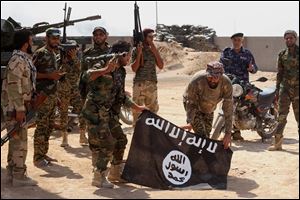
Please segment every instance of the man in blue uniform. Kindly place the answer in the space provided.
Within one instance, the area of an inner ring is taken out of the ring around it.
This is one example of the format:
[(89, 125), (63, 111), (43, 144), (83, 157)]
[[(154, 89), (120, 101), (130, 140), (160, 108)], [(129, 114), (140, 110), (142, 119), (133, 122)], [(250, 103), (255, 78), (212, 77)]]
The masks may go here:
[[(248, 82), (249, 82), (249, 72), (253, 74), (257, 72), (258, 68), (255, 62), (255, 60), (251, 52), (247, 49), (243, 47), (244, 35), (243, 33), (236, 33), (231, 36), (232, 43), (232, 47), (228, 47), (224, 49), (221, 55), (220, 61), (224, 66), (225, 75), (226, 74), (232, 74), (236, 76), (241, 80)], [(233, 129), (234, 130), (235, 130), (232, 136), (233, 136), (233, 140), (244, 140), (239, 130)]]

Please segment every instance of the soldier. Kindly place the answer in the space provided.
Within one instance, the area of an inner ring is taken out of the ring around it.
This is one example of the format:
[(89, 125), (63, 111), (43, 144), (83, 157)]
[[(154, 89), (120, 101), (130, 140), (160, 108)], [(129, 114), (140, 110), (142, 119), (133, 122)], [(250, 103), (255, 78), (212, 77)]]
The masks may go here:
[[(157, 113), (159, 107), (157, 97), (157, 82), (156, 65), (159, 69), (163, 69), (164, 64), (162, 59), (160, 55), (153, 42), (154, 35), (154, 30), (150, 29), (143, 29), (144, 40), (143, 44), (134, 49), (132, 54), (131, 65), (132, 70), (136, 73), (134, 78), (133, 89), (133, 101), (140, 105), (144, 105), (149, 108), (151, 112)], [(140, 113), (133, 110), (133, 126), (135, 126), (136, 120)]]
[(56, 28), (49, 28), (46, 32), (46, 45), (35, 52), (33, 57), (33, 61), (37, 69), (37, 81), (36, 88), (38, 93), (42, 93), (48, 97), (43, 103), (39, 109), (37, 113), (36, 123), (36, 127), (34, 135), (34, 165), (37, 167), (43, 167), (49, 165), (51, 161), (55, 160), (46, 155), (48, 151), (49, 147), (49, 139), (53, 129), (54, 125), (55, 108), (57, 103), (57, 82), (65, 73), (58, 70), (55, 52), (60, 42), (60, 30)]
[[(66, 148), (68, 145), (67, 129), (68, 121), (68, 108), (71, 103), (73, 104), (73, 109), (72, 113), (80, 114), (82, 106), (81, 99), (78, 87), (78, 83), (80, 72), (80, 62), (77, 56), (78, 49), (72, 49), (65, 53), (68, 54), (62, 58), (61, 62), (60, 71), (62, 72), (66, 72), (65, 78), (59, 81), (58, 86), (58, 95), (61, 102), (60, 111), (60, 122), (63, 140), (61, 146)], [(76, 41), (69, 41), (76, 45), (77, 45)]]
[[(6, 114), (8, 127), (12, 126), (17, 122), (23, 123), (26, 117), (25, 113), (30, 109), (33, 93), (35, 92), (36, 76), (36, 69), (31, 60), (32, 48), (32, 33), (26, 30), (22, 30), (15, 33), (13, 40), (14, 40), (15, 49), (12, 56), (9, 61), (7, 68), (7, 76), (3, 82), (1, 100), (1, 106), (3, 102), (5, 114)], [(37, 185), (37, 182), (27, 177), (27, 168), (25, 163), (27, 155), (27, 140), (28, 128), (27, 125), (18, 130), (15, 136), (9, 140), (9, 145), (7, 161), (8, 161), (7, 170), (7, 181), (14, 186), (30, 186)]]
[[(255, 60), (251, 52), (247, 49), (243, 47), (244, 36), (243, 33), (236, 33), (231, 36), (232, 43), (233, 47), (228, 47), (224, 49), (221, 55), (220, 61), (224, 66), (225, 74), (232, 74), (236, 75), (239, 79), (244, 81), (249, 82), (249, 72), (253, 74), (257, 72), (258, 68), (255, 62)], [(234, 129), (234, 133), (232, 134), (233, 140), (244, 140), (244, 139), (241, 135), (240, 131), (236, 129)]]
[[(88, 89), (87, 85), (84, 84), (82, 80), (82, 75), (92, 66), (97, 63), (90, 62), (92, 63), (88, 63), (85, 61), (86, 57), (93, 57), (98, 56), (103, 54), (107, 54), (109, 50), (109, 46), (107, 42), (106, 42), (108, 37), (108, 33), (105, 28), (101, 27), (95, 27), (93, 33), (93, 38), (94, 46), (84, 51), (83, 54), (81, 62), (81, 71), (79, 87), (82, 100), (82, 107), (85, 102)], [(80, 125), (79, 124), (80, 130), (80, 141), (79, 141), (81, 145), (85, 145), (88, 143), (87, 139), (85, 135), (86, 127), (86, 123), (84, 118), (80, 115), (79, 119)]]
[(207, 65), (207, 73), (196, 73), (193, 77), (191, 81), (188, 85), (183, 96), (183, 100), (185, 109), (187, 113), (187, 125), (183, 126), (182, 128), (190, 130), (193, 129), (195, 133), (208, 138), (212, 128), (213, 117), (214, 111), (218, 103), (223, 100), (222, 108), (224, 112), (225, 118), (225, 135), (223, 139), (224, 148), (228, 148), (231, 139), (231, 135), (233, 111), (232, 89), (232, 85), (230, 79), (226, 75), (222, 75), (224, 71), (222, 63), (216, 62), (212, 62)]
[[(106, 176), (108, 172), (107, 164), (111, 160), (113, 165), (119, 165), (121, 162), (123, 157), (125, 146), (127, 142), (126, 138), (122, 131), (115, 114), (112, 111), (112, 105), (116, 103), (121, 104), (119, 103), (125, 104), (140, 112), (146, 108), (142, 106), (139, 106), (131, 101), (128, 96), (124, 96), (124, 78), (119, 76), (123, 76), (125, 72), (121, 68), (122, 74), (114, 69), (125, 66), (128, 62), (130, 58), (130, 53), (127, 53), (127, 55), (120, 58), (113, 58), (105, 65), (98, 63), (88, 70), (83, 76), (84, 80), (87, 81), (90, 87), (88, 92), (87, 99), (83, 108), (82, 113), (87, 122), (89, 146), (92, 152), (92, 164), (94, 168), (94, 175), (92, 185), (98, 187), (113, 188), (114, 185), (108, 181)], [(112, 48), (113, 52), (128, 50), (130, 46), (125, 42), (117, 42)]]
[(279, 96), (278, 107), (279, 117), (278, 121), (279, 121), (275, 136), (275, 143), (267, 149), (273, 151), (278, 150), (282, 150), (283, 134), (284, 129), (287, 122), (287, 118), (289, 111), (290, 104), (292, 103), (295, 118), (297, 122), (298, 128), (298, 134), (299, 132), (299, 46), (296, 45), (297, 37), (297, 33), (292, 30), (288, 30), (284, 33), (284, 37), (286, 44), (287, 48), (281, 51), (278, 56), (277, 65), (278, 69), (276, 85), (277, 92), (277, 96)]

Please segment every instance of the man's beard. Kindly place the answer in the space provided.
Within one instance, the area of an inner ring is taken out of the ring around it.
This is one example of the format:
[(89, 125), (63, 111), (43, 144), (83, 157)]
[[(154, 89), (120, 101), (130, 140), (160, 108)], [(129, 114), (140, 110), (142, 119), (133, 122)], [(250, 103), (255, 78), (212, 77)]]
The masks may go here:
[(49, 44), (49, 47), (53, 49), (58, 49), (58, 45), (54, 44), (56, 45)]
[(217, 88), (218, 84), (219, 83), (209, 82), (208, 83), (211, 89), (213, 89)]
[(104, 42), (102, 41), (94, 41), (94, 45), (95, 44), (98, 46), (103, 46), (101, 45), (105, 44), (105, 40)]
[(30, 44), (27, 48), (26, 52), (29, 54), (33, 54), (32, 47)]

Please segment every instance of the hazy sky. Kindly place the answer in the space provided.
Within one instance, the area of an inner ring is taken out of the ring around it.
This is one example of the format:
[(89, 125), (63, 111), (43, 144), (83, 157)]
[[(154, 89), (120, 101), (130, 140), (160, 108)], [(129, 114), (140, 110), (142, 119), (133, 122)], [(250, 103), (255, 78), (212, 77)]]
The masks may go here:
[[(265, 2), (204, 2), (191, 2), (187, 1), (177, 2), (170, 2), (158, 1), (158, 23), (169, 25), (175, 24), (180, 25), (187, 24), (207, 26), (216, 30), (218, 36), (230, 36), (234, 32), (244, 32), (246, 36), (281, 36), (286, 29), (294, 29), (299, 33), (299, 1)], [(125, 36), (132, 35), (133, 23), (133, 15), (134, 1), (119, 2), (119, 1), (112, 2), (100, 1), (92, 2), (88, 1), (80, 2), (67, 1), (68, 5), (72, 7), (71, 19), (76, 19), (98, 14), (101, 15), (102, 19), (95, 21), (80, 22), (66, 29), (69, 36), (75, 36), (90, 35), (95, 26), (105, 26), (111, 35)], [(43, 21), (44, 22), (55, 23), (63, 20), (63, 13), (64, 1), (49, 2), (24, 2), (20, 1), (13, 2), (1, 1), (1, 18), (6, 19), (10, 16), (20, 23), (24, 26), (31, 26), (36, 23)], [(143, 28), (147, 27), (154, 28), (156, 24), (156, 5), (155, 1), (146, 1), (148, 2), (137, 1), (140, 8), (141, 22)]]

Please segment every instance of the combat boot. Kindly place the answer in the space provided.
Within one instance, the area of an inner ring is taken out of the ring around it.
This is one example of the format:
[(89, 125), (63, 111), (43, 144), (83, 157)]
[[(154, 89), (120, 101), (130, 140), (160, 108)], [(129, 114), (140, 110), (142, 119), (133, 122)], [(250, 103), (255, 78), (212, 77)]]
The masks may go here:
[(12, 183), (14, 187), (29, 186), (35, 186), (39, 183), (37, 181), (33, 180), (27, 176), (25, 172), (21, 171), (22, 172), (17, 172), (13, 171), (13, 178)]
[(92, 182), (92, 186), (95, 186), (99, 188), (112, 188), (114, 187), (114, 183), (113, 185), (112, 183), (108, 181), (106, 177), (107, 173), (108, 170), (106, 170), (102, 172), (98, 171), (100, 170), (95, 170), (94, 172), (94, 176)]
[(232, 139), (236, 141), (244, 141), (244, 139), (241, 135), (241, 132), (239, 131), (235, 131), (232, 135)]
[(85, 134), (85, 130), (80, 130), (80, 140), (79, 141), (80, 145), (84, 146), (87, 145), (88, 145), (88, 139), (87, 139)]
[(62, 138), (63, 138), (62, 142), (61, 147), (68, 147), (69, 146), (68, 143), (68, 133), (64, 131), (63, 133), (62, 131)]
[(283, 136), (281, 135), (275, 134), (275, 141), (273, 145), (268, 148), (269, 151), (274, 151), (278, 150), (278, 151), (282, 150), (282, 148)]
[(112, 182), (126, 183), (127, 181), (121, 178), (121, 177), (123, 170), (123, 165), (121, 164), (117, 164), (119, 165), (111, 165), (111, 167), (109, 171), (108, 180)]

